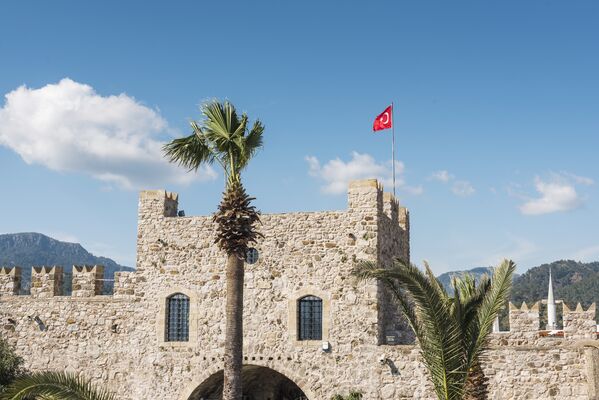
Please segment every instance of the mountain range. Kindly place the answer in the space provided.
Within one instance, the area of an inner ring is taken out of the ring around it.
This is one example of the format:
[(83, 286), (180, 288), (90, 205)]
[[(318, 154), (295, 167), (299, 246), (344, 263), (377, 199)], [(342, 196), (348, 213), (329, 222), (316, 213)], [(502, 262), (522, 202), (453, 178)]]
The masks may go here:
[(60, 241), (39, 233), (17, 233), (13, 234), (0, 234), (0, 266), (22, 266), (22, 285), (23, 291), (27, 291), (30, 284), (32, 266), (63, 266), (65, 275), (63, 293), (70, 294), (70, 289), (72, 269), (72, 265), (103, 265), (105, 269), (105, 279), (104, 292), (112, 292), (112, 280), (116, 271), (131, 271), (135, 269), (120, 265), (110, 258), (95, 256), (89, 252), (79, 244)]

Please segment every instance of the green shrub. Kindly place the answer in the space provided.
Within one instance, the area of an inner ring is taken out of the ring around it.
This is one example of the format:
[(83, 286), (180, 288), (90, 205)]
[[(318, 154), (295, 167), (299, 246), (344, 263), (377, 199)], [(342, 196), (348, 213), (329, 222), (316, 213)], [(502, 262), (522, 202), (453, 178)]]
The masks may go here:
[(23, 364), (23, 359), (16, 354), (11, 346), (0, 336), (0, 392), (2, 392), (7, 385), (24, 373)]
[(338, 394), (332, 397), (331, 400), (362, 400), (363, 396), (361, 392), (355, 391), (351, 391), (348, 396), (342, 396)]

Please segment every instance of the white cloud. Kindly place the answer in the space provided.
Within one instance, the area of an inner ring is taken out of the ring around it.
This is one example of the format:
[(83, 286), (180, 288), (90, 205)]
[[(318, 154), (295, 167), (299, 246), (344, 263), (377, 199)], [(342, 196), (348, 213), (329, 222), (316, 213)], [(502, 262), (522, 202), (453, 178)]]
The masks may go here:
[(441, 171), (437, 171), (433, 172), (430, 178), (432, 180), (436, 180), (444, 183), (448, 183), (450, 180), (454, 179), (454, 175), (450, 174), (447, 170), (439, 170)]
[[(308, 163), (310, 175), (324, 181), (323, 192), (331, 194), (338, 194), (346, 192), (350, 181), (361, 179), (375, 178), (382, 182), (385, 187), (392, 188), (392, 180), (391, 161), (384, 163), (379, 163), (370, 154), (362, 154), (355, 151), (351, 153), (352, 157), (350, 161), (346, 162), (338, 158), (329, 161), (322, 166), (320, 162), (315, 156), (307, 156), (306, 160)], [(422, 186), (413, 187), (406, 185), (403, 175), (405, 168), (404, 164), (399, 161), (395, 161), (396, 179), (396, 187), (401, 190), (409, 194), (417, 195), (422, 194), (423, 190)]]
[(544, 181), (537, 177), (535, 179), (535, 188), (540, 195), (540, 197), (534, 199), (530, 199), (520, 206), (520, 211), (526, 215), (538, 215), (558, 212), (571, 210), (580, 207), (583, 203), (573, 184), (559, 176), (554, 175), (550, 181)]
[(22, 86), (6, 94), (4, 106), (0, 110), (0, 144), (14, 150), (27, 164), (39, 164), (56, 171), (84, 173), (106, 183), (128, 189), (156, 187), (168, 184), (188, 184), (195, 180), (216, 179), (216, 173), (210, 168), (203, 168), (198, 174), (188, 173), (183, 169), (167, 162), (162, 155), (160, 138), (170, 131), (167, 123), (157, 111), (145, 106), (126, 94), (103, 96), (96, 93), (92, 87), (69, 79), (64, 79), (56, 84), (50, 84), (38, 89)]
[(463, 197), (469, 196), (473, 194), (474, 194), (475, 190), (471, 184), (467, 181), (456, 181), (452, 186), (451, 190), (455, 195)]
[(562, 172), (560, 176), (560, 174), (553, 174), (556, 178), (564, 177), (564, 176), (569, 178), (575, 182), (575, 183), (587, 186), (591, 186), (595, 183), (593, 179), (586, 177), (580, 176), (573, 174), (565, 172)]
[(411, 195), (419, 195), (423, 194), (424, 190), (423, 186), (421, 185), (417, 185), (419, 186), (403, 186), (399, 189)]
[(536, 255), (540, 250), (539, 246), (535, 243), (525, 238), (508, 235), (504, 243), (497, 248), (491, 251), (489, 255), (484, 258), (478, 265), (491, 266), (496, 266), (504, 259), (511, 259), (520, 265), (524, 264), (530, 260), (532, 256)]
[(464, 197), (470, 196), (475, 193), (475, 189), (470, 182), (464, 180), (460, 180), (454, 181), (457, 177), (446, 170), (440, 170), (432, 173), (429, 180), (435, 180), (440, 182), (444, 184), (448, 184), (453, 181), (453, 183), (451, 186), (451, 192), (457, 196)]

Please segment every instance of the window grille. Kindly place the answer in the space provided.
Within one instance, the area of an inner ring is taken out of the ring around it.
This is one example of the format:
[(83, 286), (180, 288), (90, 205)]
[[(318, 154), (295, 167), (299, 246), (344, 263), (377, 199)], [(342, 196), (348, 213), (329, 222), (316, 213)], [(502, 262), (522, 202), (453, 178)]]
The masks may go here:
[(189, 341), (189, 297), (183, 294), (178, 293), (169, 297), (167, 303), (166, 329), (165, 340), (169, 342), (174, 341)]
[(259, 255), (258, 251), (254, 248), (248, 248), (246, 256), (246, 262), (249, 264), (253, 264), (257, 262), (258, 261)]
[(322, 340), (322, 299), (315, 296), (308, 296), (301, 298), (298, 302), (298, 340)]

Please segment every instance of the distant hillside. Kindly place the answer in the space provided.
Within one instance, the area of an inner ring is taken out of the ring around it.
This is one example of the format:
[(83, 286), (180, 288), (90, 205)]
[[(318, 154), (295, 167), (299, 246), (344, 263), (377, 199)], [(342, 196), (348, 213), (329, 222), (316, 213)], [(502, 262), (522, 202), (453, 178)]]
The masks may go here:
[[(65, 274), (65, 291), (70, 292), (70, 276), (73, 265), (103, 265), (105, 269), (105, 279), (113, 279), (115, 271), (133, 271), (133, 268), (120, 265), (110, 258), (94, 256), (79, 244), (60, 241), (39, 233), (18, 233), (14, 234), (0, 234), (0, 266), (22, 266), (23, 287), (29, 287), (32, 266), (63, 266)], [(112, 289), (112, 282), (105, 282), (105, 286), (110, 290)]]
[(451, 281), (453, 277), (461, 277), (467, 274), (473, 275), (475, 278), (477, 280), (485, 274), (489, 275), (493, 274), (490, 267), (478, 267), (469, 270), (453, 271), (447, 272), (442, 274), (437, 277), (446, 289), (448, 291), (452, 294), (453, 290), (451, 285)]
[[(511, 295), (511, 301), (519, 306), (524, 300), (528, 305), (547, 298), (549, 271), (551, 267), (555, 300), (564, 300), (568, 306), (573, 307), (579, 302), (586, 308), (595, 301), (599, 307), (599, 262), (583, 263), (570, 260), (561, 260), (548, 264), (544, 264), (530, 269), (521, 275), (515, 275)], [(478, 277), (490, 270), (486, 268), (475, 268), (471, 270), (446, 272), (438, 277), (447, 289), (450, 290), (450, 282), (451, 276), (471, 273)], [(561, 306), (558, 306), (558, 321), (561, 317)], [(547, 306), (541, 305), (541, 312), (543, 315)], [(543, 327), (545, 318), (542, 314), (541, 324)], [(599, 320), (599, 310), (597, 316)]]

